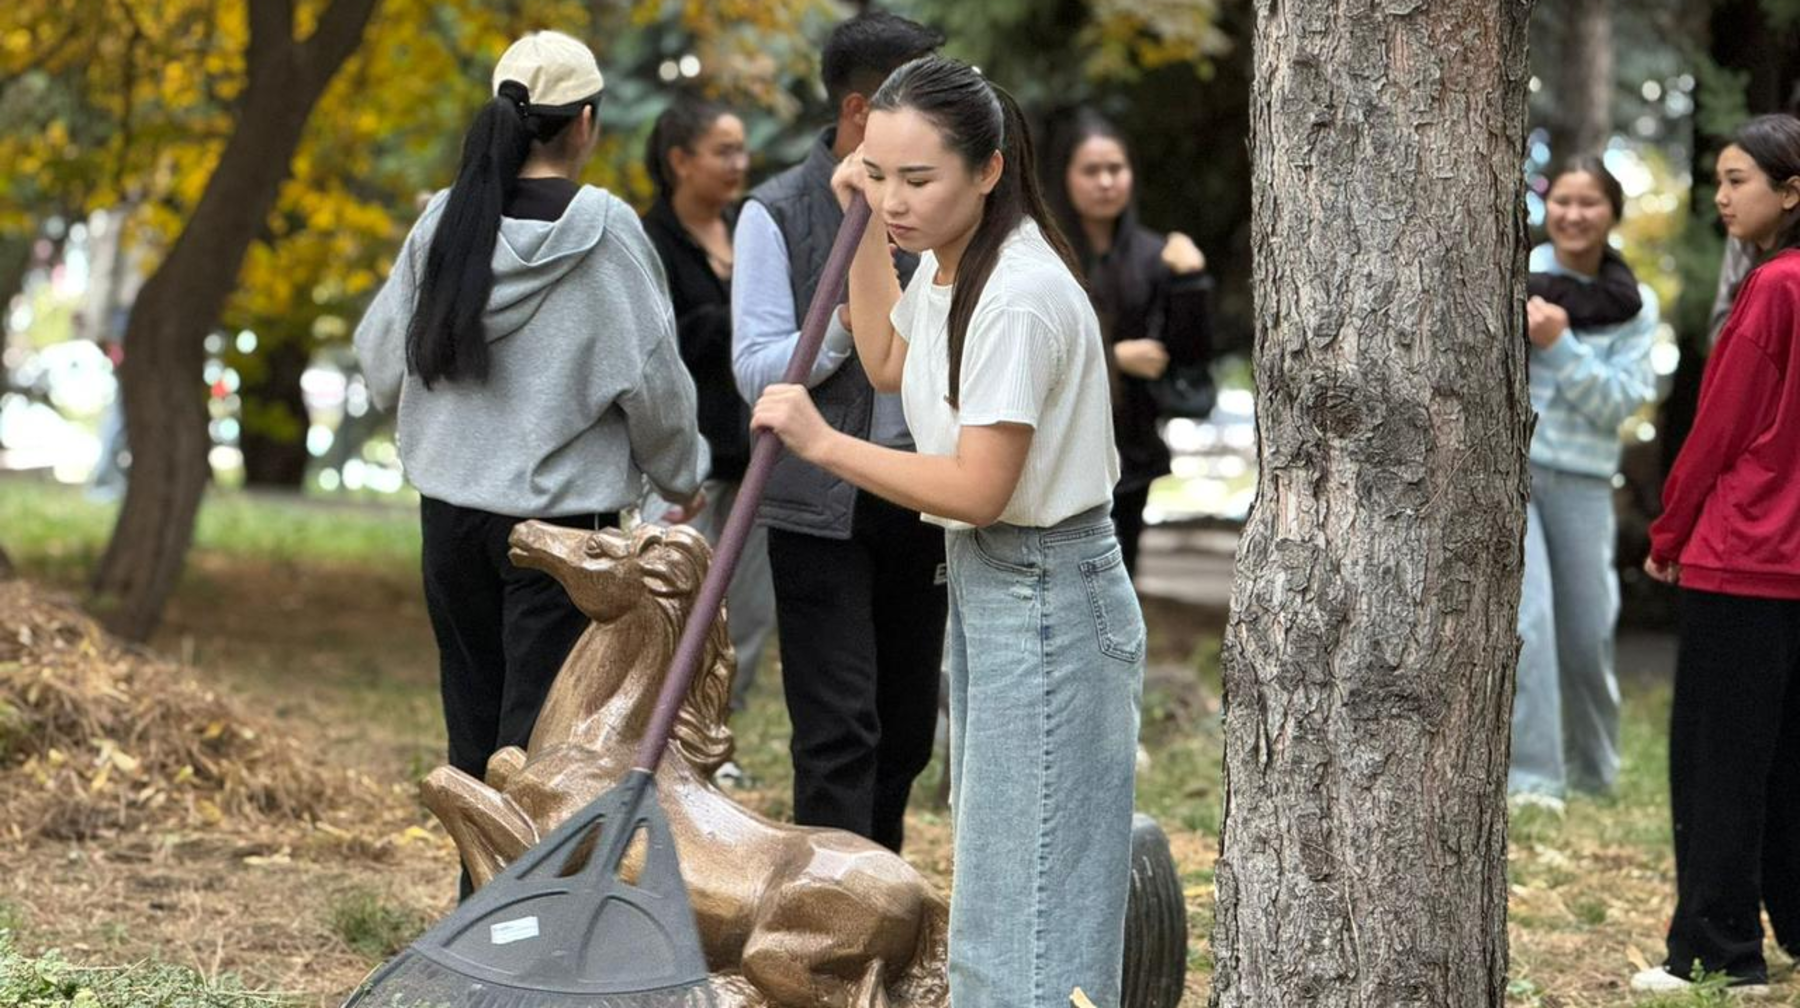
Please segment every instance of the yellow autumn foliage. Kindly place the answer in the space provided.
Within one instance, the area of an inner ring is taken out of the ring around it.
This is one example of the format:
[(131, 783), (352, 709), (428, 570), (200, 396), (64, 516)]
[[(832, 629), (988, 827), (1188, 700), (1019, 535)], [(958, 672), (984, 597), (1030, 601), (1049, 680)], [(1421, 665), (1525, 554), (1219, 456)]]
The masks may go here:
[[(307, 132), (262, 234), (247, 255), (222, 325), (272, 333), (311, 333), (321, 315), (347, 312), (378, 281), (415, 213), (419, 194), (449, 183), (463, 129), (486, 94), (488, 68), (512, 39), (529, 30), (554, 28), (592, 40), (605, 66), (609, 40), (637, 25), (677, 31), (707, 65), (709, 89), (792, 112), (782, 75), (805, 71), (805, 45), (768, 46), (771, 37), (799, 40), (805, 26), (830, 14), (828, 0), (635, 0), (611, 5), (575, 0), (522, 0), (502, 5), (476, 0), (381, 0), (356, 54), (344, 65), (309, 118)], [(0, 20), (0, 108), (23, 108), (23, 118), (1, 122), (0, 231), (33, 228), (43, 216), (128, 204), (136, 208), (127, 234), (152, 266), (175, 241), (204, 192), (236, 121), (234, 101), (245, 88), (248, 0), (10, 0)], [(605, 133), (587, 180), (641, 200), (650, 192), (633, 136)], [(303, 0), (295, 4), (295, 37), (306, 38), (330, 0)]]

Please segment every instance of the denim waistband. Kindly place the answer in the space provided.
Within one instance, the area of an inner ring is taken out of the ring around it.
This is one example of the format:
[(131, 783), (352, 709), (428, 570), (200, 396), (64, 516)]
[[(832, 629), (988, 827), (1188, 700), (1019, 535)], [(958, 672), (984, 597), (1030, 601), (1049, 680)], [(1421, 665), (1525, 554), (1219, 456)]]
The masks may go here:
[(1043, 552), (1071, 545), (1093, 546), (1098, 545), (1111, 546), (1115, 544), (1115, 529), (1111, 517), (1111, 506), (1109, 502), (1080, 512), (1049, 526), (1023, 526), (1000, 523), (970, 530), (952, 531), (951, 536), (970, 536), (977, 540), (988, 553), (1017, 562), (1040, 556)]

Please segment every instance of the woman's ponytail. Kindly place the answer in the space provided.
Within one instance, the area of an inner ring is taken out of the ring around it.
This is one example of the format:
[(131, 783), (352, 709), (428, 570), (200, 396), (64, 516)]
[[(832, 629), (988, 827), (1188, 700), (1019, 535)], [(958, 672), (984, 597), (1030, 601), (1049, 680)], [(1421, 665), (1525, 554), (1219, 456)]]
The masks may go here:
[(534, 143), (554, 141), (579, 114), (580, 108), (533, 109), (527, 89), (515, 80), (502, 81), (495, 96), (481, 108), (465, 136), (457, 176), (442, 210), (430, 246), (406, 340), (407, 366), (429, 389), (435, 381), (486, 380), (490, 356), (482, 318), (493, 287), (492, 258), (503, 213)]

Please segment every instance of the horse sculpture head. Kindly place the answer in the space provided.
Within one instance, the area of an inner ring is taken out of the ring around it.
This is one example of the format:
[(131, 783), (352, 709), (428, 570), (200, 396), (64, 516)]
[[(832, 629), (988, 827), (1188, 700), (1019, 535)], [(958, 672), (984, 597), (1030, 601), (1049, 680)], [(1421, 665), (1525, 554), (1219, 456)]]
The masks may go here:
[[(509, 538), (512, 563), (554, 576), (577, 606), (601, 628), (631, 622), (650, 638), (628, 667), (584, 670), (566, 666), (560, 676), (583, 675), (588, 689), (604, 690), (608, 695), (587, 697), (595, 703), (624, 695), (639, 699), (646, 708), (653, 702), (711, 560), (711, 549), (701, 535), (685, 525), (668, 528), (644, 523), (628, 533), (616, 529), (580, 530), (530, 520), (516, 525)], [(675, 748), (697, 771), (708, 776), (733, 753), (733, 738), (726, 721), (735, 658), (722, 611), (710, 628), (701, 661), (681, 707), (674, 730)]]

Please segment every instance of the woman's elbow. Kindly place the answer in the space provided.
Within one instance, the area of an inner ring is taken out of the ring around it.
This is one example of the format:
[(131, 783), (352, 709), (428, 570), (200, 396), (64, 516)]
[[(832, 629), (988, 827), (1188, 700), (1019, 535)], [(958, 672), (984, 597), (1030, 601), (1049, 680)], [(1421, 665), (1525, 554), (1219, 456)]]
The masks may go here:
[(873, 389), (877, 392), (885, 394), (896, 394), (900, 392), (902, 383), (899, 375), (890, 375), (883, 373), (869, 373), (868, 378)]
[(1000, 521), (1010, 500), (1005, 499), (983, 499), (969, 502), (963, 510), (962, 514), (949, 516), (979, 528), (990, 526)]

